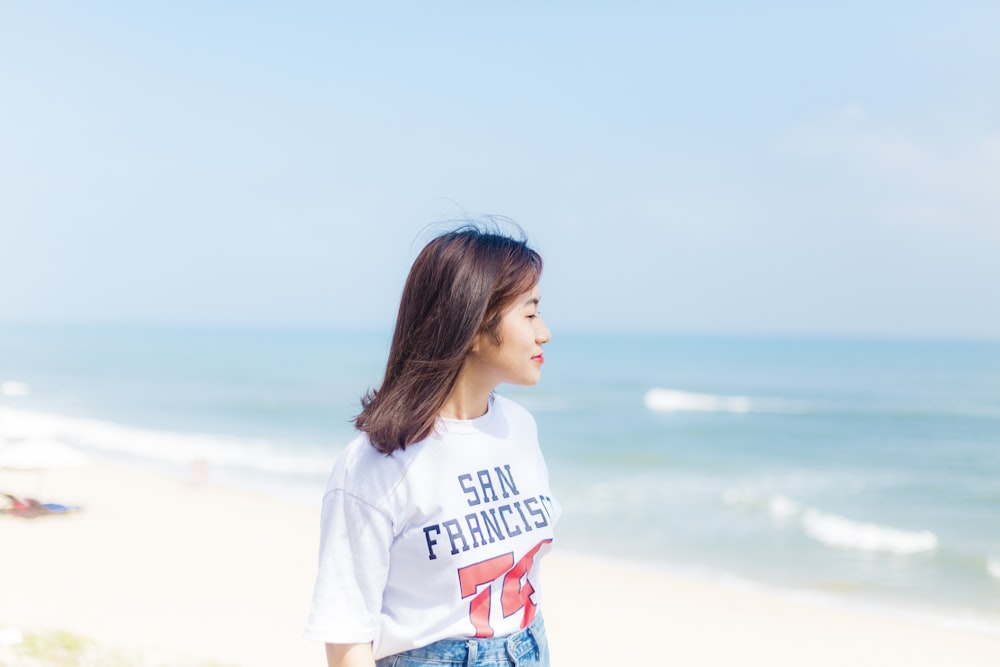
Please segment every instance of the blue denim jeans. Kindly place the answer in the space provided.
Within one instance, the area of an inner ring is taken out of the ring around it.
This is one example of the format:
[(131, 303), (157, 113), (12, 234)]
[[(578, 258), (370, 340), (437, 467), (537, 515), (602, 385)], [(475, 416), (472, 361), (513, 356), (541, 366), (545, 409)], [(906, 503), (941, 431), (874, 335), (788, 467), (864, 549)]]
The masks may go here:
[(388, 656), (377, 661), (375, 667), (425, 667), (437, 665), (451, 667), (549, 667), (548, 643), (541, 614), (525, 629), (510, 635), (485, 639), (454, 639), (442, 640), (423, 647)]

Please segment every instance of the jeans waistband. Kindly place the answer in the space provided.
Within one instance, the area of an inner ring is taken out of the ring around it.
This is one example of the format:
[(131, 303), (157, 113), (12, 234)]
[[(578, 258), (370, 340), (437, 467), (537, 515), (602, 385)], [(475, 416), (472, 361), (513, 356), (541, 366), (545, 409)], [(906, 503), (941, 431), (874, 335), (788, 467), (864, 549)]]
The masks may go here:
[(443, 662), (472, 667), (480, 662), (495, 663), (508, 659), (516, 665), (521, 658), (538, 650), (546, 641), (544, 624), (540, 613), (535, 619), (527, 628), (509, 635), (491, 638), (449, 639), (438, 641), (424, 647), (409, 650), (399, 654), (414, 658), (433, 659)]

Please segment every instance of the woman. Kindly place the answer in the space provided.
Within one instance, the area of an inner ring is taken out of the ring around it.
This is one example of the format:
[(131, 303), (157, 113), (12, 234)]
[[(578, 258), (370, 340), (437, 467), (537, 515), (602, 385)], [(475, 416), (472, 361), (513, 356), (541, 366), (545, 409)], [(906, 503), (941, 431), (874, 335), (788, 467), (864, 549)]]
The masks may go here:
[(355, 425), (359, 432), (335, 464), (324, 498), (319, 570), (306, 637), (325, 642), (330, 667), (403, 667), (432, 664), (548, 666), (548, 650), (541, 616), (537, 613), (539, 560), (550, 549), (559, 508), (552, 499), (533, 417), (519, 405), (492, 392), (499, 383), (534, 385), (540, 380), (544, 345), (551, 337), (538, 311), (542, 258), (523, 241), (469, 226), (433, 238), (416, 259), (405, 285), (382, 387), (364, 397)]

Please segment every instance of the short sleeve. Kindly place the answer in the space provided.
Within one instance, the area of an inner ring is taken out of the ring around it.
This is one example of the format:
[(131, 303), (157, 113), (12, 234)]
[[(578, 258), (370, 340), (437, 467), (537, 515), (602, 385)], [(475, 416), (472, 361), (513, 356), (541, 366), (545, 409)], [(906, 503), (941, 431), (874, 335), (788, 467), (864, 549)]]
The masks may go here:
[(375, 640), (378, 631), (382, 597), (388, 575), (389, 551), (393, 538), (392, 523), (388, 516), (367, 502), (340, 489), (328, 491), (323, 501), (318, 575), (316, 580), (310, 614), (305, 633), (306, 638), (331, 643), (361, 643)]

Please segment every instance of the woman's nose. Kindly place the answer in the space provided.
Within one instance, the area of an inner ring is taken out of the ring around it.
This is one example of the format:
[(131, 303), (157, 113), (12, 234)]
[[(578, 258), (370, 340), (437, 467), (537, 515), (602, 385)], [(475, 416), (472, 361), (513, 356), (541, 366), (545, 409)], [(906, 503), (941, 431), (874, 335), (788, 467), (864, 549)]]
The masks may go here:
[(536, 342), (540, 344), (544, 344), (549, 342), (551, 338), (551, 332), (539, 316), (540, 327), (536, 333)]

